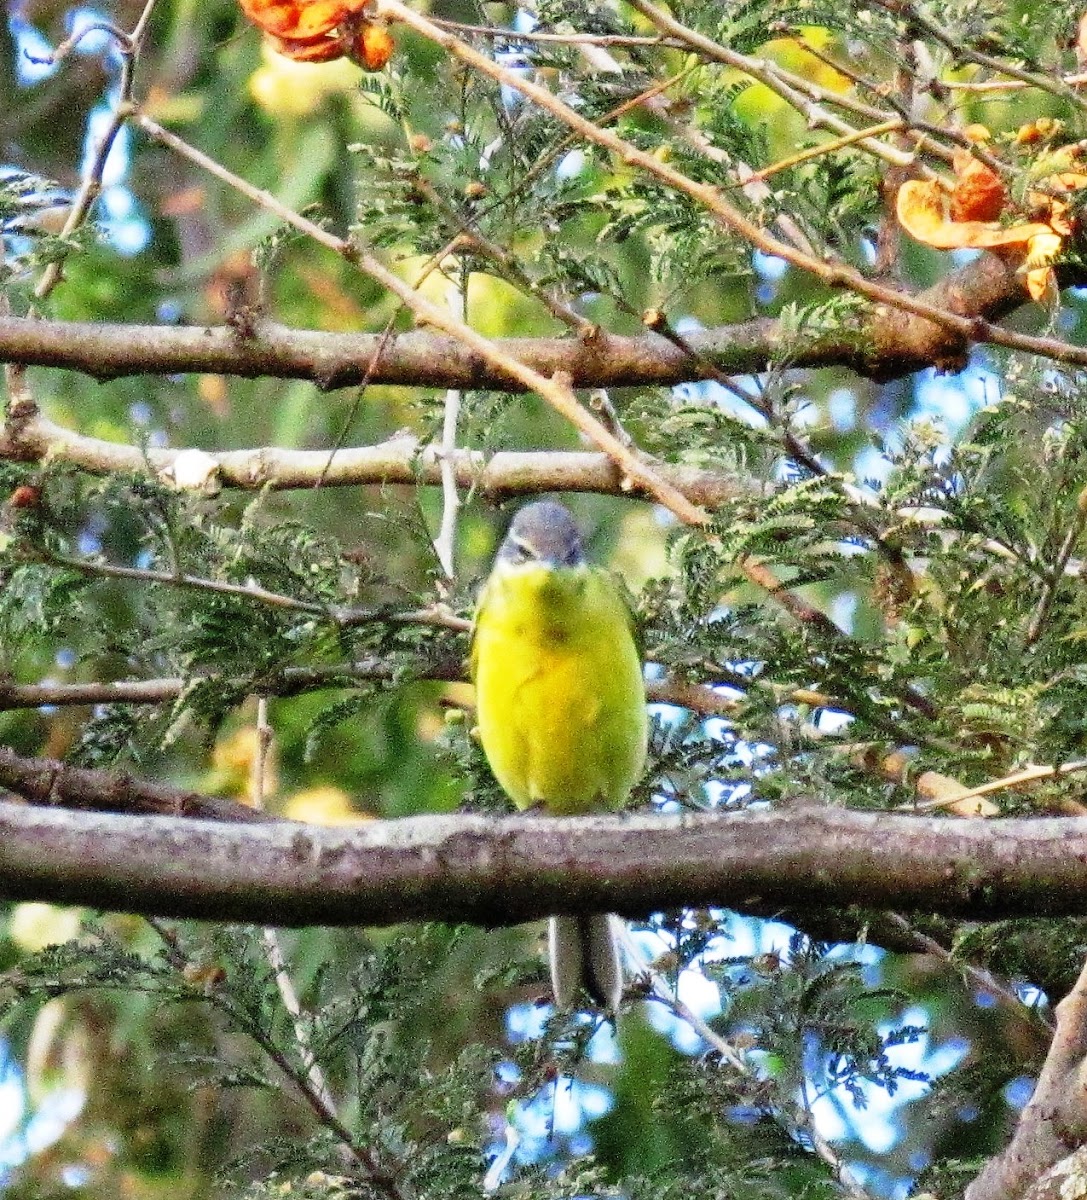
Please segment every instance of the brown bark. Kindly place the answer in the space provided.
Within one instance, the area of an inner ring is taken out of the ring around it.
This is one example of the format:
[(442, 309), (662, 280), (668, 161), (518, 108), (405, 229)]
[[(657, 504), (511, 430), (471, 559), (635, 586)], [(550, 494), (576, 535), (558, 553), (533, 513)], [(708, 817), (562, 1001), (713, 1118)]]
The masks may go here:
[[(203, 488), (276, 489), (401, 484), (411, 486), (440, 483), (441, 464), (438, 449), (404, 433), (377, 445), (336, 450), (291, 450), (269, 447), (214, 452), (140, 447), (81, 435), (45, 419), (37, 417), (9, 425), (0, 435), (0, 458), (24, 462), (63, 461), (93, 473), (152, 473), (171, 482), (182, 456), (200, 454), (205, 465)], [(473, 488), (492, 498), (554, 491), (575, 491), (625, 495), (621, 473), (605, 453), (588, 451), (499, 452), (490, 456), (463, 448), (450, 455), (458, 487)], [(723, 473), (654, 463), (654, 471), (695, 503), (713, 507), (750, 489)]]
[(1068, 1160), (1069, 1152), (1087, 1143), (1087, 964), (1074, 987), (1056, 1008), (1056, 1031), (1032, 1097), (1022, 1113), (1010, 1144), (1001, 1154), (991, 1159), (966, 1191), (966, 1200), (1021, 1200), (1025, 1195), (1037, 1200), (1053, 1196), (1080, 1196), (1085, 1189), (1065, 1190), (1063, 1183), (1077, 1184), (1084, 1174), (1082, 1156)]
[[(539, 817), (425, 816), (396, 821), (365, 821), (356, 828), (329, 828), (283, 821), (245, 825), (157, 816), (139, 818), (0, 803), (0, 897), (84, 904), (141, 913), (275, 924), (390, 924), (418, 918), (509, 925), (554, 912), (617, 911), (631, 916), (691, 905), (823, 907), (853, 903), (883, 909), (936, 911), (982, 919), (1000, 916), (1087, 913), (1087, 818), (1010, 819), (998, 822), (939, 819), (819, 808), (735, 814), (630, 814), (551, 820)], [(106, 792), (126, 803), (131, 781), (119, 780)]]
[[(324, 391), (368, 382), (416, 387), (521, 389), (517, 383), (455, 338), (418, 330), (385, 338), (377, 334), (338, 334), (260, 324), (246, 337), (233, 328), (117, 325), (47, 321), (5, 316), (0, 319), (0, 361), (75, 370), (102, 380), (141, 374), (214, 373), (234, 376), (309, 379)], [(831, 336), (817, 333), (786, 342), (779, 322), (766, 318), (684, 335), (689, 351), (655, 332), (631, 337), (600, 332), (595, 338), (557, 337), (497, 339), (496, 345), (542, 375), (567, 374), (575, 387), (664, 386), (726, 374), (756, 373), (783, 356), (795, 367), (844, 366), (875, 379), (891, 379), (931, 366), (954, 370), (963, 366), (968, 348), (959, 335), (922, 317), (896, 310), (881, 309)], [(1027, 299), (1021, 279), (1009, 265), (992, 255), (984, 255), (917, 296), (927, 304), (970, 318), (995, 321)]]

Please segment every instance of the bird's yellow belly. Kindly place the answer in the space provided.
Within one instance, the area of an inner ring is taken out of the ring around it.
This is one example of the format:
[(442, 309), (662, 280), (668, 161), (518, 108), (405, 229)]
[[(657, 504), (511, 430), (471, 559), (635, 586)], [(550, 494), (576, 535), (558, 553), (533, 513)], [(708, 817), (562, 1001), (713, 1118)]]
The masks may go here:
[(640, 662), (624, 621), (620, 620), (617, 639), (614, 613), (601, 630), (594, 619), (583, 619), (578, 603), (564, 612), (562, 621), (527, 602), (527, 594), (514, 603), (504, 603), (502, 596), (490, 596), (487, 616), (477, 629), (476, 666), (478, 725), (485, 752), (499, 783), (521, 809), (539, 805), (558, 816), (622, 805), (641, 773), (645, 756), (646, 714)]

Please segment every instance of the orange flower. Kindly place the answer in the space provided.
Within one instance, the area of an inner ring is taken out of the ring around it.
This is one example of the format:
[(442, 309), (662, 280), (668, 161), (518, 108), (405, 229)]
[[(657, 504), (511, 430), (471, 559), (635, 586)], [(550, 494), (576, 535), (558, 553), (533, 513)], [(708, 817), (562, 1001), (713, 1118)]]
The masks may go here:
[[(949, 187), (940, 181), (909, 181), (900, 188), (897, 201), (898, 221), (918, 241), (940, 249), (981, 248), (1021, 258), (1029, 294), (1038, 302), (1054, 291), (1056, 284), (1052, 264), (1072, 230), (1068, 203), (1060, 197), (1087, 185), (1087, 174), (1065, 169), (1046, 176), (1027, 197), (1036, 220), (1000, 225), (997, 220), (1006, 208), (1007, 194), (1001, 179), (989, 168), (964, 150), (957, 152), (953, 162), (955, 180)], [(1067, 148), (1062, 165), (1071, 165), (1072, 151)]]
[(276, 51), (296, 61), (325, 62), (345, 56), (369, 70), (378, 70), (388, 62), (393, 50), (392, 39), (384, 25), (367, 20), (363, 14), (372, 0), (239, 0), (242, 10), (249, 20), (263, 30)]
[(1061, 132), (1063, 125), (1061, 121), (1047, 117), (1043, 117), (1020, 127), (1015, 136), (1015, 143), (1019, 145), (1032, 145), (1052, 140)]
[(394, 45), (392, 37), (385, 25), (366, 23), (362, 27), (356, 43), (356, 52), (355, 61), (369, 70), (375, 71), (384, 67), (392, 56)]
[(242, 10), (248, 18), (266, 32), (280, 38), (302, 41), (311, 41), (329, 33), (349, 17), (359, 12), (365, 7), (367, 0), (240, 0)]

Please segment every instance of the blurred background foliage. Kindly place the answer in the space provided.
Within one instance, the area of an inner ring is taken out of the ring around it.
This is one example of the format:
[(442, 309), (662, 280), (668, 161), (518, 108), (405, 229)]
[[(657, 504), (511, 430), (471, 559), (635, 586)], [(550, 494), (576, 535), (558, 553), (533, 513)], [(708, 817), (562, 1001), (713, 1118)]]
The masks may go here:
[[(885, 954), (865, 914), (788, 914), (788, 922), (714, 912), (660, 915), (637, 932), (643, 951), (749, 1063), (740, 1074), (664, 1003), (633, 1000), (614, 1031), (549, 1013), (536, 929), (308, 930), (281, 936), (313, 1049), (340, 1108), (340, 1134), (306, 1096), (311, 1074), (259, 932), (169, 925), (30, 904), (0, 906), (0, 1187), (7, 1196), (478, 1195), (482, 1185), (512, 1196), (823, 1196), (842, 1188), (812, 1142), (824, 1137), (872, 1196), (900, 1196), (919, 1185), (950, 1195), (1003, 1140), (1047, 1046), (1047, 991), (1068, 986), (1087, 941), (1074, 921), (940, 930), (947, 956)], [(1084, 755), (1083, 589), (1053, 573), (1086, 481), (1083, 381), (1076, 373), (979, 350), (963, 375), (872, 382), (839, 369), (793, 372), (786, 352), (759, 379), (612, 393), (619, 416), (640, 445), (669, 462), (696, 463), (748, 481), (747, 492), (715, 514), (716, 540), (681, 529), (640, 500), (571, 495), (593, 558), (621, 572), (634, 592), (654, 672), (718, 685), (737, 702), (727, 721), (663, 707), (655, 713), (651, 769), (636, 803), (704, 808), (821, 801), (884, 809), (915, 799), (910, 777), (872, 768), (895, 749), (970, 786), (1030, 762)], [(446, 629), (378, 620), (349, 627), (215, 593), (151, 586), (74, 570), (65, 559), (177, 570), (315, 601), (410, 611), (441, 597), (466, 616), (511, 508), (469, 493), (458, 527), (456, 580), (442, 591), (433, 544), (442, 502), (436, 488), (377, 487), (201, 496), (138, 477), (95, 478), (63, 466), (3, 463), (0, 493), (32, 484), (41, 501), (4, 511), (0, 669), (13, 682), (180, 677), (191, 683), (178, 702), (155, 708), (48, 708), (0, 713), (0, 739), (19, 750), (138, 773), (252, 803), (257, 693), (286, 668), (382, 660), (392, 680), (273, 699), (268, 806), (295, 819), (343, 822), (504, 804), (469, 734), (464, 685), (420, 681), (428, 665), (463, 661), (467, 638)], [(489, 336), (562, 333), (539, 288), (611, 331), (636, 334), (650, 308), (681, 330), (770, 316), (837, 329), (852, 305), (724, 235), (687, 201), (652, 185), (401, 27), (389, 70), (291, 63), (267, 50), (230, 0), (160, 0), (139, 62), (135, 88), (144, 110), (250, 181), (340, 233), (357, 228), (412, 282), (465, 226), (511, 253), (516, 269), (480, 255), (445, 256), (419, 286)], [(257, 317), (328, 332), (410, 328), (409, 316), (365, 277), (213, 178), (126, 129), (109, 162), (93, 228), (68, 247), (16, 224), (23, 200), (74, 187), (117, 83), (118, 60), (108, 35), (91, 35), (58, 67), (39, 60), (79, 22), (103, 17), (131, 29), (140, 6), (121, 0), (102, 11), (49, 0), (7, 0), (0, 30), (0, 187), (4, 296), (21, 315), (45, 261), (64, 255), (64, 280), (37, 310), (56, 319), (196, 325)], [(200, 376), (94, 382), (77, 374), (31, 370), (31, 390), (51, 419), (87, 434), (140, 446), (325, 448), (374, 444), (406, 428), (426, 442), (440, 434), (444, 398), (431, 390), (383, 387), (322, 392), (307, 383)], [(661, 45), (618, 50), (624, 74), (591, 70), (573, 45), (528, 42), (499, 52), (598, 118), (672, 74), (671, 113), (721, 151), (716, 160), (696, 153), (659, 114), (634, 106), (614, 123), (626, 139), (714, 183), (730, 163), (765, 166), (816, 140), (801, 115), (740, 74)], [(672, 7), (689, 25), (844, 93), (853, 87), (828, 58), (894, 85), (905, 27), (883, 7), (763, 2), (725, 6), (688, 0)], [(781, 172), (760, 216), (788, 213), (816, 246), (871, 267), (884, 164), (852, 147)], [(1069, 68), (1077, 9), (1059, 2), (1038, 22), (1027, 3), (940, 3), (924, 10), (953, 40), (1054, 73)], [(538, 398), (482, 392), (465, 395), (458, 444), (479, 450), (576, 448), (578, 439)], [(927, 118), (954, 129), (981, 120), (1006, 142), (1024, 120), (1059, 117), (1069, 141), (1083, 134), (1083, 108), (1044, 92), (934, 92)], [(621, 6), (545, 0), (534, 7), (434, 0), (433, 15), (474, 24), (645, 34), (648, 26)], [(736, 570), (748, 554), (768, 560), (850, 634), (837, 642), (774, 611)], [(994, 811), (1079, 811), (1075, 778), (996, 800)], [(1082, 340), (1083, 299), (1067, 292), (1060, 314), (1026, 306), (1012, 322)], [(918, 288), (952, 269), (951, 257), (907, 243), (892, 269)], [(946, 78), (975, 78), (931, 38), (927, 49)], [(941, 532), (894, 517), (909, 506), (940, 510)], [(382, 1167), (364, 1186), (342, 1132)], [(861, 520), (845, 486), (869, 485), (871, 513)], [(1045, 588), (1052, 593), (1041, 630), (1029, 631)], [(994, 969), (1003, 988), (966, 968)]]

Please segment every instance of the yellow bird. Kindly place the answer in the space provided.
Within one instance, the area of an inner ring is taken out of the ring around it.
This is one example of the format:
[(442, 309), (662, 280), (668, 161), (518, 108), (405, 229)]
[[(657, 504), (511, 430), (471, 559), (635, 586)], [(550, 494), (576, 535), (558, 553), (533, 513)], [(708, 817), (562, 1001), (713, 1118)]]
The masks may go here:
[[(528, 505), (517, 512), (478, 600), (472, 648), (472, 674), (476, 686), (478, 730), (486, 757), (500, 785), (520, 810), (539, 808), (553, 816), (575, 815), (622, 807), (643, 772), (647, 742), (647, 712), (641, 661), (635, 642), (632, 616), (619, 588), (606, 572), (588, 565), (583, 556), (579, 532), (568, 510), (560, 503), (545, 501)], [(614, 1012), (621, 998), (623, 983), (615, 916), (551, 917), (549, 936), (552, 984), (558, 1007), (571, 1008), (583, 986), (597, 1003)]]

